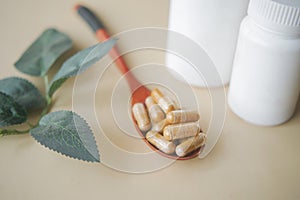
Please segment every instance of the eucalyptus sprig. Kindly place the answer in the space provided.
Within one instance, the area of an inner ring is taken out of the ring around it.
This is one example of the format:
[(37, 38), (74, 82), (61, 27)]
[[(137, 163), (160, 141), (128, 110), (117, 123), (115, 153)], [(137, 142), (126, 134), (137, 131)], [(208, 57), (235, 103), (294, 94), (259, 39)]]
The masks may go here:
[[(11, 77), (0, 80), (0, 136), (24, 134), (28, 133), (43, 146), (67, 156), (85, 161), (100, 162), (100, 157), (95, 139), (89, 126), (84, 119), (74, 112), (70, 111), (58, 111), (49, 113), (51, 107), (53, 95), (68, 78), (78, 75), (98, 61), (109, 52), (114, 45), (116, 41), (112, 39), (90, 47), (78, 52), (63, 63), (61, 67), (49, 83), (48, 72), (51, 67), (58, 58), (72, 47), (72, 41), (66, 34), (62, 33), (55, 29), (51, 28), (46, 30), (36, 39), (15, 64), (15, 67), (20, 71), (28, 75), (40, 77), (44, 79), (45, 93), (43, 96), (40, 92), (32, 83), (25, 79), (17, 77)], [(30, 124), (27, 113), (40, 111), (40, 116), (37, 124)], [(27, 124), (27, 128), (22, 130), (20, 128), (9, 128), (13, 125), (25, 124)]]

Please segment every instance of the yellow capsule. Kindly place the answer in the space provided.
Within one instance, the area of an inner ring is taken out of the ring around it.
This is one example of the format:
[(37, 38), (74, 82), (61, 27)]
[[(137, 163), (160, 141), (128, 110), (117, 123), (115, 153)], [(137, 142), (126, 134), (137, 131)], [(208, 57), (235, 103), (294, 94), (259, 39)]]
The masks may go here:
[(153, 131), (149, 131), (146, 135), (146, 138), (150, 143), (163, 152), (167, 154), (171, 154), (175, 152), (175, 147), (174, 143), (167, 140), (160, 134), (157, 132)]
[(191, 152), (197, 149), (205, 144), (206, 140), (206, 135), (204, 133), (200, 133), (194, 137), (192, 137), (188, 139), (181, 143), (182, 144), (177, 145), (176, 150), (175, 150), (177, 155), (181, 157), (185, 156)]
[(152, 130), (157, 132), (162, 133), (164, 128), (168, 125), (168, 121), (165, 119), (163, 119), (163, 120), (159, 122), (152, 125)]
[(164, 96), (165, 97), (160, 98), (158, 102), (158, 104), (163, 110), (166, 114), (171, 111), (174, 110), (175, 110), (175, 106), (172, 100), (168, 97)]
[(150, 96), (146, 98), (145, 103), (148, 110), (149, 115), (152, 121), (154, 122), (158, 122), (164, 119), (165, 118), (165, 114), (164, 113), (158, 104), (156, 104), (151, 96)]
[(169, 140), (179, 139), (193, 136), (197, 135), (200, 131), (200, 126), (197, 124), (199, 123), (191, 122), (190, 123), (186, 123), (170, 125), (166, 126), (163, 131), (163, 134), (166, 139)]
[(188, 139), (192, 137), (186, 137), (188, 138), (184, 138), (172, 140), (172, 141), (176, 146), (182, 143)]
[(158, 102), (158, 100), (164, 96), (162, 92), (157, 88), (155, 88), (155, 89), (151, 91), (151, 96), (156, 103)]
[(150, 118), (149, 120), (148, 114), (145, 107), (143, 103), (137, 103), (133, 105), (132, 109), (133, 115), (136, 121), (138, 126), (141, 131), (148, 131), (151, 127)]
[(156, 88), (157, 89), (154, 89), (151, 93), (151, 95), (154, 100), (162, 109), (165, 113), (167, 113), (175, 109), (176, 106), (175, 106), (173, 101), (168, 97), (163, 95), (163, 94), (160, 90)]
[(194, 122), (198, 120), (199, 120), (200, 117), (197, 111), (187, 110), (175, 110), (170, 112), (169, 112), (166, 117), (169, 123), (173, 124), (178, 123), (190, 122)]
[(188, 139), (192, 138), (193, 137), (195, 136), (192, 136), (192, 137), (183, 138), (175, 140), (179, 143), (177, 144), (180, 144), (187, 140)]

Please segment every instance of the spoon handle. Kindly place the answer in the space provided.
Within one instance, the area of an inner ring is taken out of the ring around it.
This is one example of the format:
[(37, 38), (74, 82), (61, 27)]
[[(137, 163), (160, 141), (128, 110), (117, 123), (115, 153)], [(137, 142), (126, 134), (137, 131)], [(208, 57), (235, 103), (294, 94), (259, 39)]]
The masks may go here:
[[(97, 39), (102, 42), (106, 40), (110, 37), (104, 26), (104, 25), (100, 19), (89, 9), (88, 8), (81, 5), (77, 5), (76, 4), (75, 9), (78, 13), (88, 24), (92, 29), (96, 35)], [(126, 73), (126, 78), (130, 87), (131, 91), (132, 91), (141, 85), (141, 83), (133, 76), (121, 55), (119, 53), (116, 47), (113, 47), (111, 51), (109, 53), (111, 57), (115, 59), (115, 64), (124, 76)]]

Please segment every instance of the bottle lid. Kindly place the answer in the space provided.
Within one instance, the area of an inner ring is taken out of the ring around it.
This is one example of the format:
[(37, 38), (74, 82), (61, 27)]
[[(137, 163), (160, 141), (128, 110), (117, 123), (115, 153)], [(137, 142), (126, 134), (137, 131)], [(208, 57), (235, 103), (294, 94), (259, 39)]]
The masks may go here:
[(248, 11), (248, 15), (258, 24), (264, 27), (278, 32), (290, 34), (300, 34), (300, 0), (251, 0), (249, 4)]

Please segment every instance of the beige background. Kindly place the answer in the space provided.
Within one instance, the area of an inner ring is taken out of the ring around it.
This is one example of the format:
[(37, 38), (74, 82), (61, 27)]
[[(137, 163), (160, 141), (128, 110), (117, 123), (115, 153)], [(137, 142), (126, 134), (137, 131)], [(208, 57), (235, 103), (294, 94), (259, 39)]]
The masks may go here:
[[(64, 84), (62, 89), (55, 96), (55, 101), (52, 110), (67, 109), (74, 109), (88, 120), (95, 133), (103, 164), (87, 163), (64, 157), (41, 146), (28, 135), (4, 137), (0, 139), (0, 200), (31, 199), (179, 199), (300, 199), (299, 187), (300, 183), (300, 136), (299, 132), (300, 124), (300, 110), (299, 105), (294, 116), (287, 124), (275, 127), (258, 127), (244, 122), (228, 110), (221, 138), (213, 151), (203, 161), (197, 158), (189, 161), (169, 162), (168, 166), (158, 167), (154, 172), (135, 174), (123, 172), (129, 169), (133, 171), (140, 166), (166, 161), (157, 155), (157, 159), (140, 162), (116, 154), (107, 148), (107, 138), (116, 146), (130, 152), (150, 152), (144, 143), (125, 136), (113, 122), (110, 110), (110, 97), (115, 83), (120, 79), (120, 73), (113, 67), (106, 69), (101, 87), (96, 90), (95, 107), (91, 106), (91, 101), (86, 95), (91, 94), (95, 85), (89, 78), (94, 77), (97, 72), (97, 68), (93, 68), (87, 71), (80, 77), (84, 82), (71, 79)], [(17, 76), (28, 77), (15, 70), (13, 64), (33, 40), (46, 28), (53, 26), (66, 33), (74, 40), (75, 47), (71, 53), (94, 44), (96, 40), (92, 33), (72, 9), (76, 1), (60, 1), (56, 0), (46, 1), (34, 1), (0, 0), (0, 19), (1, 35), (0, 39), (1, 67), (0, 78), (11, 76)], [(112, 0), (90, 0), (83, 2), (93, 9), (103, 20), (112, 34), (116, 34), (133, 28), (150, 27), (167, 27), (169, 1), (165, 0), (124, 0), (120, 1)], [(150, 62), (157, 63), (164, 63), (164, 57), (163, 52), (146, 50), (129, 54), (126, 58), (129, 65), (134, 66)], [(199, 101), (202, 118), (202, 124), (207, 128), (211, 108), (208, 92), (203, 89), (193, 89)], [(97, 118), (107, 111), (107, 118), (103, 119), (103, 129), (109, 129), (109, 133), (104, 135), (95, 122), (95, 115), (90, 108), (96, 108), (95, 114)], [(37, 78), (30, 79), (43, 91), (43, 82)]]

